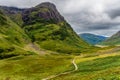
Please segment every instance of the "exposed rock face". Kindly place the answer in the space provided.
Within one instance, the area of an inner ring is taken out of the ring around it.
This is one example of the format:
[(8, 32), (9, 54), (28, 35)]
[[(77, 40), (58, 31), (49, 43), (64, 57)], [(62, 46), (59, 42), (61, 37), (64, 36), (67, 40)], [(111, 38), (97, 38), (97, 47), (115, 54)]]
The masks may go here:
[[(49, 22), (54, 23), (58, 23), (64, 21), (64, 19), (57, 10), (55, 5), (51, 3), (48, 2), (40, 4), (35, 7), (28, 9), (23, 12), (23, 17), (22, 18), (24, 22), (24, 24), (31, 24), (37, 21), (38, 22), (47, 22), (51, 23)], [(30, 16), (31, 15), (33, 16)]]

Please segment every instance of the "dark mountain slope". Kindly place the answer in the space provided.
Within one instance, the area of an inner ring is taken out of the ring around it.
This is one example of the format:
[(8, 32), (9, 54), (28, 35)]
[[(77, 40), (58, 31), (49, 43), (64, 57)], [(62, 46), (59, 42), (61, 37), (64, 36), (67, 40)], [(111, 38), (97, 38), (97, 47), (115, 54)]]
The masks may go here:
[(99, 44), (101, 45), (120, 45), (120, 31), (118, 31), (118, 32), (103, 42)]
[(79, 34), (80, 37), (87, 42), (92, 45), (98, 44), (98, 43), (102, 42), (108, 38), (103, 36), (97, 35), (96, 35), (88, 33), (82, 33), (84, 34)]
[(75, 33), (71, 27), (60, 14), (57, 10), (54, 4), (47, 2), (45, 3), (43, 3), (35, 7), (28, 9), (24, 11), (22, 16), (24, 23), (24, 28), (27, 34), (31, 37), (33, 42), (35, 42), (41, 46), (39, 47), (45, 48), (45, 49), (59, 52), (66, 53), (75, 53), (84, 51), (90, 48), (90, 47), (86, 42), (79, 38), (79, 36)]

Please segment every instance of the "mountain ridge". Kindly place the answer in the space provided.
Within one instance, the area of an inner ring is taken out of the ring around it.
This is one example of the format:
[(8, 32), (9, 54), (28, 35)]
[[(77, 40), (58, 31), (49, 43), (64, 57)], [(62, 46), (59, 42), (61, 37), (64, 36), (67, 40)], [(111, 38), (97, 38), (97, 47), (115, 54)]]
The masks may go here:
[(120, 31), (117, 32), (117, 33), (111, 36), (111, 37), (104, 41), (99, 44), (101, 45), (106, 45), (110, 46), (108, 45), (113, 46), (120, 45)]
[(99, 35), (97, 35), (89, 33), (81, 33), (83, 34), (78, 34), (81, 38), (87, 42), (92, 45), (95, 45), (101, 42), (102, 42), (107, 39), (107, 37)]
[[(43, 3), (42, 3), (36, 6), (25, 10), (22, 14), (22, 18), (25, 24), (33, 23), (31, 21), (31, 20), (34, 21), (32, 20), (41, 21), (48, 22), (51, 21), (51, 23), (58, 23), (64, 21), (65, 21), (63, 15), (62, 17), (56, 8), (56, 6), (54, 4), (47, 2)], [(32, 16), (28, 16), (32, 14), (33, 14)], [(39, 20), (38, 18), (36, 17), (39, 17)], [(41, 18), (41, 20), (40, 19)]]
[(22, 16), (21, 15), (24, 10), (28, 8), (22, 8), (12, 7), (4, 6), (0, 6), (0, 10), (6, 15), (14, 22), (20, 26), (22, 26), (23, 22), (22, 20)]

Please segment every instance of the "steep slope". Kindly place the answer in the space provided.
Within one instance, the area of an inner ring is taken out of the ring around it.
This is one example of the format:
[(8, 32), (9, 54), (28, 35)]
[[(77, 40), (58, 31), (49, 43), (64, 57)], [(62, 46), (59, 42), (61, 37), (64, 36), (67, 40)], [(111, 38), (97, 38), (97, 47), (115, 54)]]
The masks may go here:
[(96, 35), (88, 33), (82, 33), (84, 34), (79, 34), (80, 37), (87, 42), (92, 45), (98, 44), (98, 43), (102, 42), (108, 38), (103, 36), (97, 35)]
[(17, 24), (21, 26), (23, 23), (22, 18), (22, 14), (21, 16), (22, 12), (26, 9), (22, 9), (14, 7), (0, 6), (0, 8), (4, 14), (5, 14), (13, 21)]
[(25, 53), (23, 49), (22, 51), (19, 47), (22, 47), (30, 41), (29, 37), (28, 37), (22, 29), (12, 21), (0, 11), (0, 58), (3, 58), (13, 56), (20, 54), (24, 54)]
[(33, 42), (35, 42), (40, 45), (40, 47), (44, 48), (45, 49), (59, 52), (66, 53), (77, 53), (77, 52), (79, 53), (85, 50), (85, 49), (89, 49), (90, 47), (86, 42), (79, 38), (79, 36), (75, 33), (71, 27), (60, 14), (57, 10), (55, 5), (51, 3), (47, 2), (45, 3), (43, 3), (35, 7), (28, 9), (23, 12), (23, 18), (22, 16), (24, 23), (24, 28), (27, 34), (31, 37)]
[(103, 42), (99, 44), (101, 45), (120, 45), (120, 31), (118, 31), (118, 32)]

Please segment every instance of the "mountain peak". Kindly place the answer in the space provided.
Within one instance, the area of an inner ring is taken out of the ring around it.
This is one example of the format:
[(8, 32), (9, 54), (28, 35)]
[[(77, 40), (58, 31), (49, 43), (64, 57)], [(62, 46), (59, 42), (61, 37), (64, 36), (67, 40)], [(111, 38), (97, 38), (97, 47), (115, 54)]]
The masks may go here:
[(64, 22), (65, 21), (63, 16), (61, 16), (61, 15), (56, 8), (56, 7), (53, 3), (47, 2), (43, 3), (42, 3), (38, 5), (35, 7), (28, 9), (23, 12), (23, 18), (24, 24), (33, 24), (35, 22), (40, 22), (53, 23), (57, 23)]
[(52, 8), (56, 8), (56, 6), (52, 3), (48, 2), (44, 2), (40, 4), (35, 7), (47, 7), (48, 9), (48, 7)]

